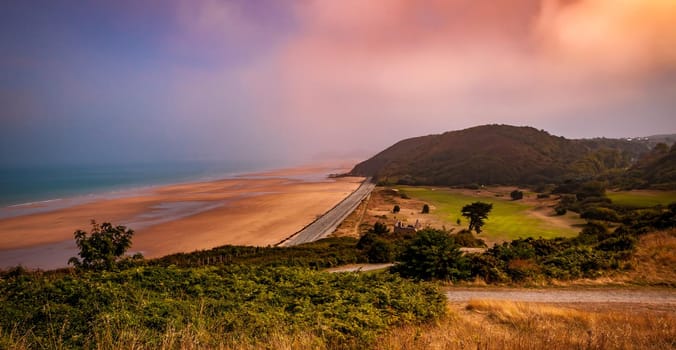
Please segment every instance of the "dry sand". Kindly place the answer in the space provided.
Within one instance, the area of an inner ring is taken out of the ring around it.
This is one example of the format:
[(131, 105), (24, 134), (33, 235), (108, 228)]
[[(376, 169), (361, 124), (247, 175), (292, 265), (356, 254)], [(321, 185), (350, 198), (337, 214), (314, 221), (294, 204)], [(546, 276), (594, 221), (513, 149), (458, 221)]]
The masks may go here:
[(0, 268), (20, 264), (30, 267), (51, 268), (64, 266), (67, 258), (77, 253), (73, 241), (73, 232), (78, 229), (88, 230), (90, 220), (126, 225), (135, 230), (131, 251), (140, 252), (150, 258), (178, 252), (186, 252), (229, 244), (266, 246), (275, 244), (297, 231), (334, 206), (359, 186), (363, 178), (347, 178), (313, 181), (283, 178), (289, 176), (318, 174), (318, 168), (295, 169), (285, 172), (269, 172), (259, 176), (166, 186), (146, 190), (120, 198), (104, 199), (47, 212), (8, 218), (0, 219)]

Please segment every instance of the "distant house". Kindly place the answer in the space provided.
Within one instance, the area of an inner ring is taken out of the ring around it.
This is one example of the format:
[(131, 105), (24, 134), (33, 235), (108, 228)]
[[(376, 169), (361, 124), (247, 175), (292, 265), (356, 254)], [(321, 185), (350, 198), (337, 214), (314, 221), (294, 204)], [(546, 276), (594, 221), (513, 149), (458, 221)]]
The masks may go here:
[(413, 234), (415, 233), (422, 228), (422, 225), (418, 222), (420, 221), (416, 220), (415, 225), (404, 225), (401, 221), (397, 221), (394, 228), (394, 233), (408, 233)]

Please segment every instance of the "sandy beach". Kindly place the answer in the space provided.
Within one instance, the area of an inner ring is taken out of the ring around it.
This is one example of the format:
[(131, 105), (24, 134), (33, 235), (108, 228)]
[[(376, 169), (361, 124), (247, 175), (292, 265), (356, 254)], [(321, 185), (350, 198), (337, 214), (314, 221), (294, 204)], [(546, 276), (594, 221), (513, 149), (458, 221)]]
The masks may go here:
[(73, 232), (78, 229), (88, 230), (90, 220), (125, 225), (135, 230), (131, 252), (141, 252), (145, 257), (152, 258), (178, 252), (186, 252), (229, 244), (266, 246), (275, 244), (297, 231), (331, 208), (357, 188), (363, 179), (355, 178), (326, 179), (320, 167), (307, 167), (244, 175), (233, 179), (172, 185), (142, 190), (117, 198), (105, 198), (50, 211), (0, 219), (0, 268), (21, 264), (26, 267), (51, 268), (65, 266), (67, 259), (77, 253), (73, 240)]

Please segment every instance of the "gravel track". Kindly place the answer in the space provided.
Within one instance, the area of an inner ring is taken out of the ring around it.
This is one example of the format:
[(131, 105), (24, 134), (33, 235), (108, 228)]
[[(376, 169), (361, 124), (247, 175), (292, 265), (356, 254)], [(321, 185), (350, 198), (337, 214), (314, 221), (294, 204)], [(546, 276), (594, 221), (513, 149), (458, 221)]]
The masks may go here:
[(511, 289), (497, 290), (457, 289), (446, 291), (445, 295), (450, 302), (466, 302), (472, 299), (479, 300), (483, 299), (498, 300), (504, 300), (522, 302), (565, 303), (615, 303), (638, 304), (648, 304), (668, 306), (676, 310), (676, 290), (664, 289), (657, 290), (647, 289), (573, 289), (567, 290), (553, 289), (535, 290), (519, 289), (515, 290)]

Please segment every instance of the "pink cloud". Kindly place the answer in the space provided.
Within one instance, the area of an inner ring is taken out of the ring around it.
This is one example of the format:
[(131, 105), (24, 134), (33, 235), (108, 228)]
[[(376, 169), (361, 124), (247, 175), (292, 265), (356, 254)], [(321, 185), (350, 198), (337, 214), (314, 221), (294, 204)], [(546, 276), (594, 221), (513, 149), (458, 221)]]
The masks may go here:
[(547, 0), (544, 4), (535, 32), (542, 38), (543, 49), (547, 55), (552, 56), (557, 60), (617, 73), (641, 73), (656, 69), (676, 69), (676, 2), (669, 0), (587, 0), (565, 5), (556, 0)]
[[(271, 50), (251, 61), (235, 73), (227, 72), (208, 79), (212, 87), (236, 85), (255, 102), (249, 111), (266, 129), (280, 131), (275, 134), (290, 151), (311, 153), (334, 147), (353, 147), (346, 140), (357, 144), (354, 148), (378, 149), (402, 137), (438, 132), (484, 123), (529, 124), (544, 128), (571, 123), (584, 123), (591, 115), (597, 125), (612, 123), (628, 130), (641, 123), (640, 118), (616, 114), (622, 107), (649, 105), (654, 97), (661, 104), (674, 89), (654, 85), (655, 75), (675, 70), (676, 14), (672, 0), (590, 0), (568, 1), (529, 0), (519, 1), (434, 0), (426, 1), (391, 0), (386, 2), (353, 0), (335, 1), (299, 1), (294, 5), (297, 29)], [(247, 37), (256, 31), (256, 24), (222, 3), (208, 1), (196, 10), (190, 5), (191, 30), (230, 40), (230, 33)]]

